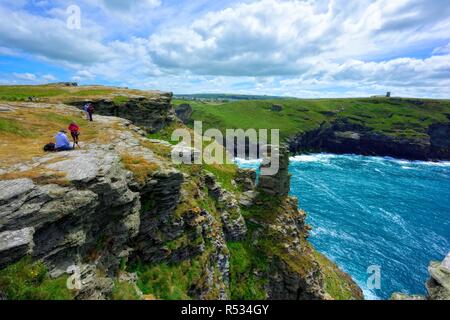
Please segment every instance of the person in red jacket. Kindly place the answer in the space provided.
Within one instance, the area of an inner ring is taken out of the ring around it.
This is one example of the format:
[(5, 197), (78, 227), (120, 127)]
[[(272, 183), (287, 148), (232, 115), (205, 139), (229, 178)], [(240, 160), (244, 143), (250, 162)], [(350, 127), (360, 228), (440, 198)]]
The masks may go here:
[(76, 144), (79, 148), (81, 148), (79, 144), (80, 129), (78, 125), (74, 122), (72, 122), (69, 126), (68, 128), (71, 133), (71, 135), (73, 139), (74, 143), (74, 148)]

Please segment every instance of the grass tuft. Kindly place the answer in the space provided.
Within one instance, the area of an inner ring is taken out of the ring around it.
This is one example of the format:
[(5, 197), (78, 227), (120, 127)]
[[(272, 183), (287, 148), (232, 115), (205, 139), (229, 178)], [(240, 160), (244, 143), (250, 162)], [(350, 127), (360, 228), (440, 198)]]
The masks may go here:
[(127, 153), (121, 155), (122, 162), (127, 170), (131, 171), (134, 175), (135, 179), (139, 182), (144, 183), (148, 177), (149, 177), (159, 168), (157, 164), (151, 163), (142, 156), (135, 156)]
[(25, 258), (20, 261), (0, 271), (0, 293), (6, 296), (7, 299), (12, 300), (72, 300), (74, 297), (72, 292), (66, 288), (67, 277), (62, 277), (55, 279), (50, 279), (47, 273), (47, 269), (42, 262), (33, 263), (30, 258)]

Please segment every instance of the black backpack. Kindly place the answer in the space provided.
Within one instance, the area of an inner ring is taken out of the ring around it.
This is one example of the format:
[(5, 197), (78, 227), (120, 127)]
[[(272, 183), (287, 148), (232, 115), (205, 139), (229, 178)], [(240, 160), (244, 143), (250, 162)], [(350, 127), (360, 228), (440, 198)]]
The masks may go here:
[(55, 151), (56, 147), (54, 143), (49, 143), (45, 145), (43, 149), (44, 149), (45, 152), (51, 152)]

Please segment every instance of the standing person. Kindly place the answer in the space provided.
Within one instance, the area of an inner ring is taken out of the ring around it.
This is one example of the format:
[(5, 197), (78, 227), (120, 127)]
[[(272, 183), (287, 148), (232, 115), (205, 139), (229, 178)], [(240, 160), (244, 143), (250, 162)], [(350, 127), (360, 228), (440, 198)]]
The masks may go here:
[(55, 150), (58, 151), (65, 151), (72, 150), (75, 148), (73, 147), (72, 147), (70, 142), (66, 134), (66, 130), (65, 129), (61, 129), (55, 137), (56, 142), (55, 145)]
[(93, 116), (94, 108), (92, 103), (89, 103), (89, 105), (87, 109), (88, 115), (89, 117), (89, 121), (93, 121), (93, 117), (91, 116)]
[(76, 144), (81, 150), (80, 144), (79, 146), (79, 141), (80, 129), (78, 125), (74, 122), (73, 122), (69, 125), (68, 130), (70, 131), (72, 138), (74, 142), (74, 150)]
[(90, 105), (90, 104), (88, 101), (83, 107), (83, 111), (84, 111), (86, 115), (86, 119), (89, 121), (90, 119), (88, 109)]

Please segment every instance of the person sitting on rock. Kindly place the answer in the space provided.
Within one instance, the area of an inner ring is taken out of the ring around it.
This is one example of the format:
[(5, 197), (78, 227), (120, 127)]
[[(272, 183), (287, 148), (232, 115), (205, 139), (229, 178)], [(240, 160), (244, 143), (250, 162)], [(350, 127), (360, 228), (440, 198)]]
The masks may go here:
[(61, 129), (55, 137), (56, 142), (55, 145), (55, 150), (58, 151), (65, 151), (72, 150), (75, 148), (73, 147), (72, 147), (70, 142), (66, 134), (67, 133), (65, 129)]
[(73, 122), (69, 125), (68, 130), (70, 131), (72, 138), (74, 142), (74, 150), (76, 145), (80, 148), (81, 148), (79, 144), (80, 129), (78, 125), (74, 122)]

